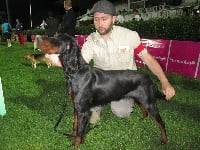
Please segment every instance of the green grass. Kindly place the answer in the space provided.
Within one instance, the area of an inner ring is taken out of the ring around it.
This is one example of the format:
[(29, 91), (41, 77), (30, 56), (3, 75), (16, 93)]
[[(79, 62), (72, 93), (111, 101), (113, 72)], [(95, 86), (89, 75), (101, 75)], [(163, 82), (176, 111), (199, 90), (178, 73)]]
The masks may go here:
[[(0, 43), (0, 76), (2, 80), (7, 113), (4, 117), (0, 117), (0, 150), (67, 150), (74, 149), (71, 145), (71, 141), (64, 136), (54, 132), (53, 128), (62, 109), (63, 102), (67, 101), (67, 109), (64, 117), (59, 126), (59, 130), (71, 133), (73, 122), (73, 109), (71, 100), (66, 94), (65, 78), (62, 69), (57, 67), (52, 67), (48, 69), (45, 64), (39, 64), (36, 69), (32, 69), (30, 62), (24, 59), (24, 54), (29, 53), (34, 53), (32, 43), (27, 43), (23, 46), (14, 43), (11, 48), (7, 48), (6, 43)], [(136, 106), (131, 116), (121, 120), (111, 113), (109, 104), (103, 107), (101, 119), (97, 124), (96, 128), (90, 131), (87, 135), (85, 143), (76, 149), (85, 150), (171, 150), (195, 150), (200, 149), (199, 143), (200, 139), (200, 80), (192, 79), (174, 74), (168, 74), (167, 76), (176, 89), (176, 95), (169, 103), (161, 100), (157, 102), (160, 113), (165, 123), (168, 136), (168, 143), (164, 145), (160, 145), (160, 132), (158, 126), (150, 118), (142, 119), (142, 115), (140, 109)], [(160, 85), (156, 78), (146, 69), (139, 70), (150, 74), (159, 87)]]

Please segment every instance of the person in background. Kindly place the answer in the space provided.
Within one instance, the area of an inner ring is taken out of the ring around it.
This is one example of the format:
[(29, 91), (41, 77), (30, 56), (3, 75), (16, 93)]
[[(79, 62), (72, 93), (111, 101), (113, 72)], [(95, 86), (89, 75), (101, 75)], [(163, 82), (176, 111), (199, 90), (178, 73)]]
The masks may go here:
[[(94, 20), (93, 20), (96, 32), (92, 33), (88, 36), (86, 41), (83, 45), (81, 52), (84, 59), (88, 64), (92, 59), (95, 67), (105, 70), (127, 70), (125, 69), (134, 70), (138, 70), (134, 59), (134, 55), (138, 55), (140, 58), (157, 77), (160, 81), (162, 86), (162, 90), (165, 95), (167, 100), (170, 100), (175, 94), (175, 90), (169, 82), (164, 73), (160, 65), (159, 64), (143, 45), (137, 32), (130, 30), (126, 28), (114, 25), (116, 18), (116, 12), (115, 8), (111, 2), (106, 0), (100, 0), (94, 4), (93, 9), (92, 7), (91, 13), (94, 14)], [(111, 101), (111, 109), (114, 114), (120, 118), (124, 118), (129, 116), (133, 110), (134, 100), (130, 99), (125, 99), (118, 101)], [(90, 123), (96, 123), (100, 118), (101, 106), (95, 107), (91, 109), (92, 114), (90, 119)]]
[(47, 24), (46, 24), (45, 20), (42, 20), (42, 22), (39, 27), (41, 29), (46, 29), (47, 28)]
[[(52, 37), (57, 36), (57, 33), (58, 35), (60, 31), (59, 31), (60, 29), (58, 19), (55, 18), (53, 12), (48, 12), (48, 16), (49, 16), (46, 20), (47, 27), (47, 31), (48, 37)], [(61, 64), (59, 60), (59, 54), (45, 54), (45, 57), (50, 59), (52, 65), (55, 66), (60, 66), (61, 68)]]
[(16, 31), (19, 41), (21, 45), (24, 45), (25, 39), (24, 41), (23, 28), (23, 24), (18, 20), (20, 19), (16, 18), (16, 24), (17, 22), (16, 27)]
[(116, 21), (120, 23), (123, 23), (125, 19), (124, 20), (124, 16), (123, 16), (121, 11), (119, 9), (118, 14), (116, 18)]
[(57, 32), (59, 23), (57, 18), (55, 18), (53, 12), (48, 12), (48, 16), (49, 16), (46, 20), (47, 27), (47, 31), (48, 37), (51, 37), (55, 36), (56, 32)]
[(133, 20), (136, 21), (140, 21), (142, 19), (140, 13), (139, 15), (139, 11), (136, 9), (134, 9), (133, 12)]
[(9, 47), (13, 46), (11, 44), (11, 36), (12, 28), (10, 24), (8, 23), (7, 19), (4, 18), (1, 26), (2, 32), (3, 35), (7, 42), (7, 46)]
[(62, 24), (60, 22), (58, 25), (57, 33), (56, 31), (56, 36), (61, 33), (62, 33)]
[(71, 0), (65, 0), (64, 3), (64, 8), (66, 11), (63, 17), (61, 25), (62, 25), (62, 33), (66, 33), (70, 35), (71, 36), (75, 36), (75, 30), (76, 22), (76, 18), (75, 13), (72, 7), (72, 3)]
[[(2, 31), (2, 26), (0, 26), (0, 40), (1, 42), (3, 38)], [(3, 19), (1, 15), (0, 17), (0, 25), (2, 25), (3, 21)]]

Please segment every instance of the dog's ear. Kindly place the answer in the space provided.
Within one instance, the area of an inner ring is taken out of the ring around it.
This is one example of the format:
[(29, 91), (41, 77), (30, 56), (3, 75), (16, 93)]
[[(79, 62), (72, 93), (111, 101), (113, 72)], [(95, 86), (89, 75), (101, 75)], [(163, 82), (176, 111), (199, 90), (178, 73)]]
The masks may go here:
[(58, 53), (64, 53), (70, 55), (76, 54), (77, 50), (78, 48), (79, 50), (79, 48), (75, 39), (74, 37), (73, 39), (73, 37), (66, 34), (62, 34), (58, 36), (57, 39), (57, 40), (61, 42), (57, 45), (59, 45)]

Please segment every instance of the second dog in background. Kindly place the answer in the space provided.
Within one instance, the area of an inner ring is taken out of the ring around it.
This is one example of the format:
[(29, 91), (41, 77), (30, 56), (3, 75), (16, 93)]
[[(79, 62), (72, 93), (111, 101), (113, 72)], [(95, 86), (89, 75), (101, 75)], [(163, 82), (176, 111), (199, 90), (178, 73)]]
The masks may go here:
[(45, 63), (46, 63), (46, 64), (48, 67), (48, 69), (51, 65), (52, 67), (51, 60), (47, 57), (44, 55), (46, 54), (26, 54), (24, 57), (29, 60), (30, 60), (33, 68), (37, 68), (36, 67), (38, 63), (43, 63), (41, 62)]

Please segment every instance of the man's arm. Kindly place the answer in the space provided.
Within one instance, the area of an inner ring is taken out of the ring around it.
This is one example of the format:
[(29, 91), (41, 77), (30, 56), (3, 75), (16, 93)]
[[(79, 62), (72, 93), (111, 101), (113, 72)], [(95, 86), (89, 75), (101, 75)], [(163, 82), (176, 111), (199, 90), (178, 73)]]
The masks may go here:
[(154, 59), (152, 55), (147, 52), (147, 53), (140, 55), (139, 56), (142, 60), (148, 67), (158, 78), (160, 81), (162, 85), (162, 90), (165, 95), (166, 95), (166, 99), (169, 100), (175, 95), (175, 91), (171, 84), (168, 81), (168, 80), (165, 75), (161, 67), (157, 61), (157, 60)]

